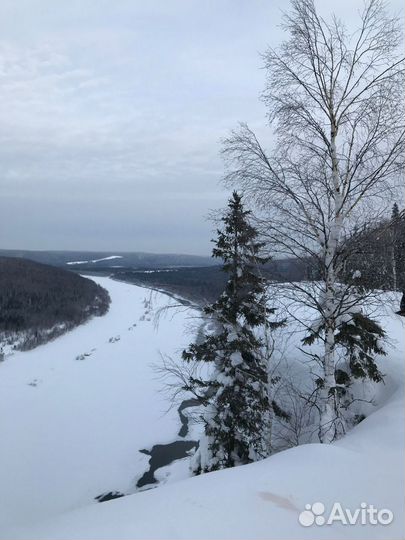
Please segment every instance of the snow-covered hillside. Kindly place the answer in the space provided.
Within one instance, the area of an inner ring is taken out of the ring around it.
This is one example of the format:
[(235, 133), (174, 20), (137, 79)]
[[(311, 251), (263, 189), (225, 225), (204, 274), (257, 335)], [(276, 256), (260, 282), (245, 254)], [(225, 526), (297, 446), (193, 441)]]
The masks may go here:
[[(136, 479), (147, 469), (148, 457), (137, 450), (177, 439), (179, 417), (174, 409), (163, 415), (168, 406), (151, 363), (159, 361), (159, 351), (170, 354), (182, 348), (192, 337), (184, 331), (189, 324), (190, 311), (183, 310), (174, 317), (168, 315), (155, 330), (148, 302), (148, 290), (99, 278), (100, 283), (109, 290), (112, 300), (110, 313), (32, 352), (15, 354), (0, 365), (1, 444), (0, 449), (1, 539), (37, 539), (230, 538), (290, 539), (319, 538), (404, 539), (404, 320), (390, 312), (381, 319), (392, 341), (386, 358), (381, 359), (381, 368), (386, 375), (385, 384), (379, 387), (378, 404), (370, 416), (334, 445), (307, 444), (281, 452), (259, 463), (186, 479), (186, 462), (180, 462), (159, 473), (160, 477), (180, 478), (161, 487), (99, 504), (94, 501), (95, 495), (112, 490), (132, 493)], [(358, 525), (324, 524), (305, 527), (299, 523), (299, 514), (316, 501), (323, 504), (325, 518), (335, 502), (355, 513), (362, 503), (394, 512), (394, 519), (390, 525)], [(153, 303), (155, 309), (170, 301), (165, 295), (155, 293)]]

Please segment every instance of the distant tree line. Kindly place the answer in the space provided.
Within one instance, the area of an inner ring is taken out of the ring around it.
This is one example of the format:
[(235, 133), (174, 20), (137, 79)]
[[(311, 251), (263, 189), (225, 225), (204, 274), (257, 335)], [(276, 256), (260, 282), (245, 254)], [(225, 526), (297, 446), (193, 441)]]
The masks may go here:
[[(221, 266), (205, 267), (171, 268), (156, 270), (113, 270), (113, 276), (119, 280), (155, 288), (160, 288), (183, 297), (201, 305), (215, 301), (225, 288), (227, 281), (227, 277)], [(281, 259), (270, 261), (264, 265), (261, 271), (263, 276), (270, 281), (300, 281), (314, 278), (314, 273), (311, 264), (307, 261), (302, 261), (295, 259)]]
[(102, 316), (108, 311), (110, 299), (107, 291), (93, 281), (89, 280), (71, 272), (27, 260), (12, 258), (0, 258), (0, 332), (2, 336), (2, 342), (7, 336), (13, 340), (18, 335), (18, 349), (30, 349), (41, 343), (49, 340), (82, 323), (92, 316)]
[(392, 216), (373, 224), (365, 223), (362, 228), (354, 230), (349, 239), (345, 241), (344, 249), (346, 253), (343, 274), (345, 281), (352, 279), (354, 273), (357, 272), (359, 283), (370, 289), (394, 290), (404, 292), (405, 288), (405, 210), (400, 211), (396, 202), (392, 210)]

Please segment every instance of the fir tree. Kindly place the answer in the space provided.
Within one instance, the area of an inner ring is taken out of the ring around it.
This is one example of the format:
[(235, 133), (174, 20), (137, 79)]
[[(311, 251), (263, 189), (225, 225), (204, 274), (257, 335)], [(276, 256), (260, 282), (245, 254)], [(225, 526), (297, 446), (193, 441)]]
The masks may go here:
[(358, 311), (352, 313), (349, 319), (342, 322), (336, 335), (336, 343), (340, 344), (346, 351), (347, 366), (349, 378), (358, 379), (369, 379), (375, 382), (381, 382), (383, 377), (375, 362), (375, 355), (387, 355), (382, 343), (387, 335), (379, 324), (363, 313)]
[(214, 366), (209, 380), (190, 378), (190, 389), (199, 393), (206, 406), (203, 418), (205, 432), (194, 460), (194, 472), (204, 472), (247, 463), (266, 457), (270, 451), (269, 431), (272, 405), (269, 401), (268, 392), (269, 385), (268, 370), (263, 354), (263, 343), (256, 331), (260, 326), (264, 329), (274, 328), (283, 323), (269, 322), (268, 317), (275, 311), (267, 305), (265, 282), (258, 271), (258, 265), (264, 264), (268, 259), (260, 255), (264, 246), (258, 239), (258, 231), (250, 224), (250, 212), (244, 209), (241, 196), (234, 192), (229, 202), (227, 211), (222, 219), (223, 227), (218, 233), (212, 256), (223, 260), (223, 269), (228, 275), (228, 280), (224, 291), (216, 302), (206, 307), (204, 311), (215, 323), (215, 331), (211, 334), (206, 334), (200, 343), (192, 345), (182, 353), (185, 362), (209, 362)]
[(392, 216), (391, 216), (393, 221), (398, 220), (399, 216), (399, 208), (397, 203), (396, 202), (393, 204), (392, 211)]
[[(350, 405), (355, 401), (350, 389), (351, 386), (356, 379), (371, 380), (377, 383), (383, 381), (383, 375), (379, 369), (375, 359), (377, 355), (385, 356), (384, 342), (386, 337), (386, 333), (379, 324), (363, 312), (361, 308), (353, 302), (357, 292), (353, 286), (352, 294), (340, 299), (345, 312), (342, 316), (337, 318), (337, 323), (335, 331), (335, 345), (341, 349), (342, 358), (335, 366), (335, 375), (336, 385), (332, 390), (334, 396), (342, 418), (343, 425), (356, 422), (357, 415), (353, 415), (349, 409)], [(324, 339), (325, 328), (323, 323), (315, 328), (302, 340), (304, 345), (310, 345), (319, 339)], [(323, 388), (324, 382), (322, 378), (318, 378), (316, 382), (319, 391)]]

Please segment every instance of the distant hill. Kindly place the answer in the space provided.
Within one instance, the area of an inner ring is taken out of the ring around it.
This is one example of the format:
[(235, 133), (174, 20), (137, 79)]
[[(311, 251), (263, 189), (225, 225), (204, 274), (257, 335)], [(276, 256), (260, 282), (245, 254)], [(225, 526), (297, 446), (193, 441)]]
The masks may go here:
[(117, 270), (112, 274), (115, 279), (147, 287), (161, 289), (180, 296), (191, 301), (203, 304), (213, 301), (220, 295), (224, 288), (227, 280), (227, 276), (218, 265), (214, 267), (198, 267), (190, 268), (143, 270)]
[(19, 258), (0, 257), (0, 346), (6, 351), (12, 348), (23, 350), (30, 349), (59, 335), (84, 322), (92, 316), (102, 316), (108, 311), (110, 300), (108, 292), (92, 281), (72, 272), (36, 262)]
[[(142, 270), (119, 268), (112, 269), (110, 275), (119, 280), (128, 282), (143, 286), (165, 290), (202, 305), (215, 301), (224, 289), (227, 281), (227, 275), (223, 271), (221, 266), (217, 264), (217, 266), (146, 269)], [(300, 281), (308, 278), (308, 266), (297, 260), (285, 259), (268, 262), (261, 270), (262, 276), (271, 281)]]
[(17, 250), (0, 250), (0, 256), (8, 257), (29, 259), (35, 261), (56, 266), (79, 270), (79, 271), (95, 268), (114, 268), (121, 267), (138, 269), (143, 268), (212, 266), (216, 264), (211, 257), (207, 257), (181, 254), (157, 254), (138, 252), (94, 252), (72, 251), (39, 251)]
[[(155, 254), (139, 252), (128, 253), (124, 252), (42, 251), (9, 250), (0, 250), (0, 255), (29, 259), (69, 270), (75, 273), (98, 276), (110, 276), (120, 280), (148, 287), (162, 289), (201, 304), (215, 300), (221, 293), (226, 282), (226, 276), (221, 269), (220, 261), (209, 257), (179, 254)], [(312, 267), (301, 260), (289, 258), (273, 260), (264, 266), (262, 270), (263, 274), (267, 279), (277, 281), (298, 281), (313, 278), (310, 271)]]

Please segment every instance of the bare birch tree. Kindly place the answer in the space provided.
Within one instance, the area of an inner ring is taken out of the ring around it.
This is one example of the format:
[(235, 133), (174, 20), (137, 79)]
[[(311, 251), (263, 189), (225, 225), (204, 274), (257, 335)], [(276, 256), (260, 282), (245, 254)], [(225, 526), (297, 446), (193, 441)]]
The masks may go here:
[[(291, 0), (291, 10), (284, 18), (284, 26), (289, 38), (277, 49), (270, 49), (264, 54), (267, 82), (263, 97), (276, 138), (273, 148), (267, 152), (254, 132), (244, 123), (224, 141), (223, 153), (229, 169), (225, 179), (228, 184), (239, 187), (256, 202), (264, 217), (264, 231), (274, 251), (309, 261), (315, 266), (319, 279), (318, 288), (294, 285), (306, 303), (318, 312), (318, 322), (309, 328), (312, 335), (323, 343), (323, 352), (320, 361), (323, 381), (320, 390), (320, 424), (319, 437), (322, 442), (331, 442), (346, 431), (336, 378), (337, 349), (337, 335), (351, 314), (355, 313), (361, 297), (356, 286), (357, 275), (348, 283), (343, 284), (339, 279), (346, 254), (342, 242), (353, 226), (385, 209), (387, 198), (403, 172), (404, 128), (403, 86), (404, 60), (398, 53), (402, 37), (399, 21), (389, 15), (382, 0), (368, 0), (359, 16), (359, 24), (356, 32), (349, 32), (343, 23), (335, 17), (325, 21), (317, 12), (313, 0)], [(378, 352), (378, 341), (376, 337), (374, 352)]]

